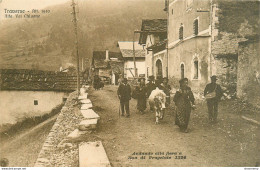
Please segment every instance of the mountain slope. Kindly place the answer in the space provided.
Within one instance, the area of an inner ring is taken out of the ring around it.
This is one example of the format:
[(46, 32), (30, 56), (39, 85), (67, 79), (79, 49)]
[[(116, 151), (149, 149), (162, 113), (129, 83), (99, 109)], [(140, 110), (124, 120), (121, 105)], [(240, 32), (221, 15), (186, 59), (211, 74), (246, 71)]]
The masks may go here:
[[(75, 55), (74, 45), (75, 39), (72, 20), (70, 3), (49, 7), (51, 13), (46, 16), (42, 16), (37, 19), (13, 19), (9, 21), (5, 21), (0, 26), (0, 68), (19, 68), (49, 70), (58, 70), (60, 66), (67, 67), (70, 63), (75, 64)], [(79, 0), (77, 8), (78, 14), (79, 53), (81, 58), (84, 58), (84, 65), (89, 67), (89, 63), (93, 50), (103, 50), (108, 49), (112, 51), (118, 51), (117, 45), (117, 41), (133, 41), (133, 31), (140, 29), (142, 19), (165, 18), (166, 14), (163, 10), (164, 4), (164, 0), (87, 0)], [(138, 35), (134, 36), (138, 41)]]

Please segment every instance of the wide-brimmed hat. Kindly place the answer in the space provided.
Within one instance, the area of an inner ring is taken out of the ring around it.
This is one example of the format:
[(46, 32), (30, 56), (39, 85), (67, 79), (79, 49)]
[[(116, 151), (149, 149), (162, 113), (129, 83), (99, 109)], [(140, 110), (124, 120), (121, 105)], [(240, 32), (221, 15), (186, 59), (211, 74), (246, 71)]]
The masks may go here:
[(125, 78), (124, 77), (123, 82), (127, 82), (127, 78)]
[(212, 75), (214, 76), (211, 76), (211, 80), (218, 80), (216, 75)]
[(141, 82), (142, 79), (145, 81), (145, 78), (141, 77), (143, 78), (140, 78), (139, 77), (138, 82)]
[(168, 78), (166, 77), (164, 77), (163, 80), (167, 80), (168, 82)]
[(154, 81), (154, 76), (149, 76), (148, 81)]
[(179, 83), (182, 84), (185, 82), (183, 81), (188, 81), (188, 78), (181, 78), (183, 79), (179, 80)]

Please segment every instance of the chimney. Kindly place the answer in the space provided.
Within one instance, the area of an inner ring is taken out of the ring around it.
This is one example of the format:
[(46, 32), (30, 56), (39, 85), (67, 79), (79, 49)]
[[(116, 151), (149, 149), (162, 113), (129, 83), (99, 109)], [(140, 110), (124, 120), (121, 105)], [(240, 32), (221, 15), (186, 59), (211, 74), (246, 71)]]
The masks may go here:
[(168, 9), (168, 0), (165, 0), (165, 6), (164, 11), (166, 11), (167, 13)]
[(109, 61), (109, 50), (106, 50), (106, 61)]

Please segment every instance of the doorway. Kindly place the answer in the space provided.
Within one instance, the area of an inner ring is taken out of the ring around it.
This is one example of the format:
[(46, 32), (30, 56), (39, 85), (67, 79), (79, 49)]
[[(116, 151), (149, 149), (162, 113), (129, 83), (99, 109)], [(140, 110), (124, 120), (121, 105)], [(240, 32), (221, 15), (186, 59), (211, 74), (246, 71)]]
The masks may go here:
[(161, 79), (163, 75), (162, 72), (162, 64), (161, 60), (157, 60), (156, 63), (156, 68), (157, 72), (156, 73), (156, 77), (159, 78), (160, 77)]

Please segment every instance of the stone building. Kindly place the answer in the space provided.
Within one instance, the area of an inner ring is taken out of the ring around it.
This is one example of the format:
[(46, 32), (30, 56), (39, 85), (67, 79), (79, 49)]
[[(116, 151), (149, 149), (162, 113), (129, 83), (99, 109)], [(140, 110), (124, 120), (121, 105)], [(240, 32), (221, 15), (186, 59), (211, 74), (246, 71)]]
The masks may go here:
[(239, 43), (238, 58), (237, 83), (237, 97), (247, 101), (257, 107), (260, 108), (260, 47), (259, 36), (255, 36), (255, 37), (248, 38), (248, 40)]
[(118, 82), (119, 77), (124, 74), (123, 65), (123, 60), (122, 56), (120, 52), (111, 52), (108, 50), (104, 51), (93, 51), (93, 54), (91, 66), (91, 77), (97, 75), (109, 83), (113, 84), (117, 84)]
[[(0, 106), (1, 110), (0, 115), (0, 126), (7, 124), (14, 124), (27, 118), (40, 117), (49, 114), (51, 110), (58, 106), (67, 99), (68, 95), (77, 88), (77, 77), (75, 73), (69, 72), (64, 72), (44, 71), (38, 70), (16, 69), (0, 69)], [(82, 77), (80, 77), (81, 83), (82, 85)]]
[[(129, 41), (120, 41), (119, 40), (118, 45), (119, 48), (124, 61), (124, 77), (127, 78), (133, 78), (135, 75), (134, 67), (133, 52), (133, 42)], [(139, 42), (134, 42), (135, 51), (135, 58), (137, 73), (137, 77), (144, 77), (145, 75), (145, 51), (142, 46), (137, 43)]]
[(168, 11), (168, 63), (169, 67), (168, 76), (171, 82), (174, 86), (178, 84), (177, 81), (183, 77), (187, 77), (190, 81), (190, 86), (197, 92), (201, 92), (205, 86), (210, 80), (210, 76), (217, 75), (219, 79), (219, 82), (227, 93), (235, 94), (236, 90), (237, 78), (238, 46), (238, 42), (245, 40), (245, 36), (259, 34), (259, 1), (241, 1), (219, 0), (211, 0), (207, 1), (201, 0), (170, 0), (167, 5)]
[(139, 44), (143, 45), (146, 49), (145, 60), (146, 75), (147, 79), (150, 75), (154, 75), (157, 79), (157, 77), (163, 77), (167, 76), (168, 69), (167, 62), (166, 42), (167, 36), (167, 19), (143, 19), (142, 22), (141, 31), (139, 40)]

